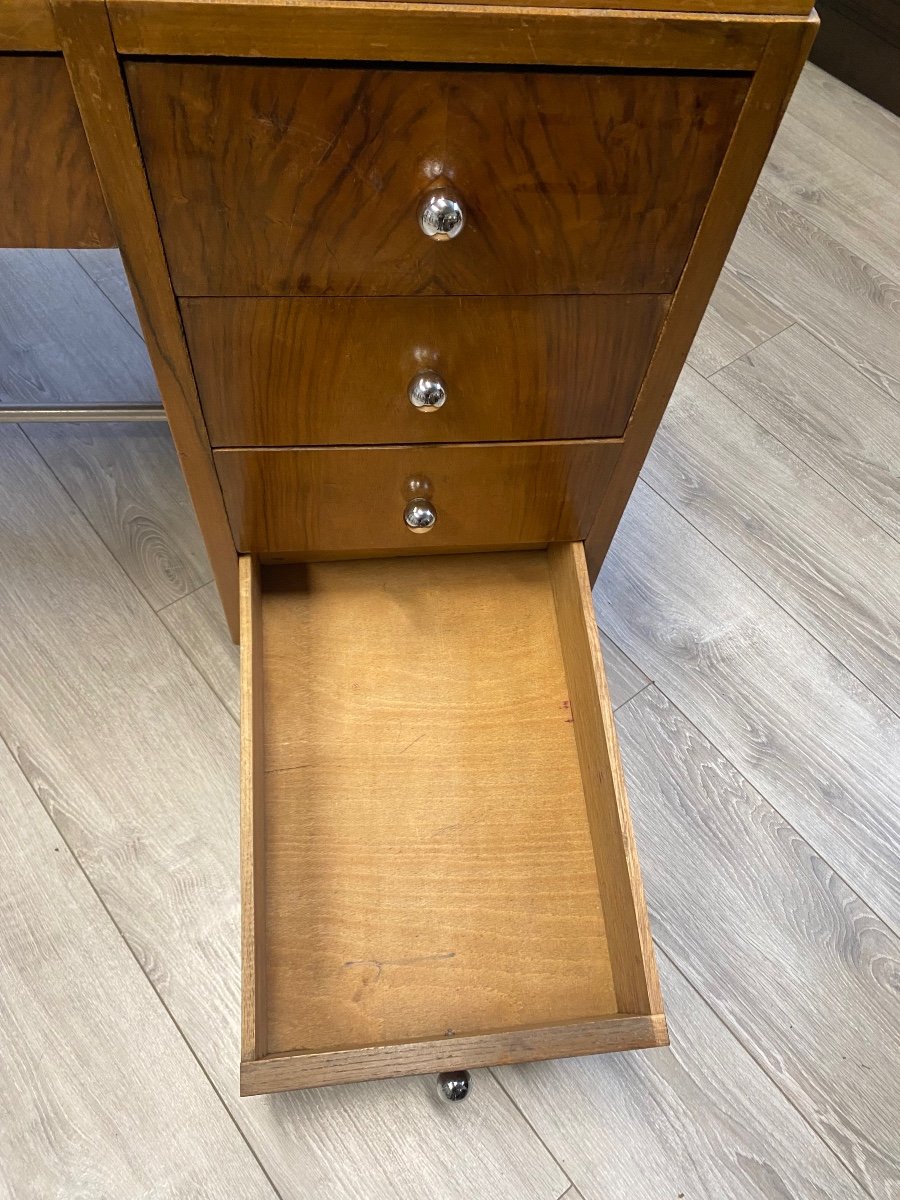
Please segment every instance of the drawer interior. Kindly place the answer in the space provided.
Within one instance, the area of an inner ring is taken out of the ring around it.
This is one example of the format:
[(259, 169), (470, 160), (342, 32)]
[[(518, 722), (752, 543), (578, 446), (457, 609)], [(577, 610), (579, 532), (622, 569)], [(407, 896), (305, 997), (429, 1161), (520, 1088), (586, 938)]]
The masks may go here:
[(545, 550), (261, 567), (253, 558), (242, 558), (242, 848), (244, 936), (242, 1091), (247, 1094), (342, 1081), (660, 1044), (665, 1030), (581, 544), (562, 544)]

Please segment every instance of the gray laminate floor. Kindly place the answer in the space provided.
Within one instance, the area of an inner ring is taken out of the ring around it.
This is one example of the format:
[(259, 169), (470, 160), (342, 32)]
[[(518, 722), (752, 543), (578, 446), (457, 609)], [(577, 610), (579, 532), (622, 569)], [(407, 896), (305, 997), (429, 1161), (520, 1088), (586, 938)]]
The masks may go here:
[[(807, 68), (596, 591), (672, 1033), (671, 1050), (479, 1072), (469, 1102), (439, 1104), (431, 1077), (242, 1101), (238, 1097), (237, 668), (165, 425), (0, 426), (0, 942), (0, 1196), (41, 1200), (158, 1197), (457, 1200), (826, 1200), (900, 1196), (900, 121), (811, 67)], [(0, 403), (154, 403), (156, 391), (115, 254), (0, 252)]]

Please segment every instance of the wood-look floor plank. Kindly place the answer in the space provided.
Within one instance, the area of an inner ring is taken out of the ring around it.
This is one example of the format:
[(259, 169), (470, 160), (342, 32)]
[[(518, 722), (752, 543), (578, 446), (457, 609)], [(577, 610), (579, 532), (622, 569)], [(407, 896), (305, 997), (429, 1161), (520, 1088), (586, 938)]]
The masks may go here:
[(103, 249), (101, 250), (73, 250), (69, 252), (80, 266), (131, 326), (140, 334), (140, 325), (129, 284), (126, 277), (120, 253), (117, 249)]
[(600, 625), (835, 869), (857, 886), (864, 898), (895, 931), (900, 929), (900, 809), (895, 800), (900, 773), (900, 720), (771, 598), (645, 484), (639, 482), (594, 591)]
[(238, 1131), (6, 747), (0, 743), (0, 789), (3, 795), (3, 820), (0, 824), (0, 867), (3, 901), (0, 911), (0, 1087), (3, 1097), (0, 1125), (0, 1194), (18, 1200), (89, 1196), (102, 1200), (143, 1200), (151, 1195), (175, 1198), (274, 1198), (275, 1194)]
[(212, 573), (168, 427), (162, 423), (36, 423), (26, 426), (29, 439), (150, 605), (158, 609), (179, 599), (211, 580)]
[(651, 681), (624, 653), (612, 640), (601, 633), (602, 650), (608, 685), (614, 709), (626, 703)]
[(900, 641), (900, 544), (772, 435), (694, 371), (686, 367), (644, 467), (641, 477), (793, 616), (899, 716), (900, 679), (895, 658)]
[(498, 1076), (586, 1200), (777, 1200), (866, 1200), (867, 1195), (665, 956), (659, 962), (671, 1038), (670, 1048), (502, 1069)]
[(455, 1197), (461, 1192), (502, 1198), (556, 1200), (568, 1182), (488, 1072), (480, 1074), (465, 1106), (441, 1103), (432, 1079), (410, 1079), (247, 1101), (238, 1099), (239, 951), (237, 732), (234, 721), (68, 500), (19, 430), (0, 430), (0, 553), (3, 563), (0, 616), (5, 633), (0, 642), (0, 731), (16, 747), (16, 755), (283, 1197), (336, 1200), (384, 1197)]
[(840, 148), (853, 157), (864, 167), (900, 187), (900, 118), (809, 62), (804, 68), (789, 107), (791, 116), (801, 121), (822, 140)]
[(868, 170), (861, 169), (858, 161), (788, 114), (781, 125), (762, 174), (762, 185), (771, 192), (896, 283), (900, 283), (900, 190), (897, 185)]
[(239, 691), (239, 649), (231, 640), (215, 585), (211, 582), (161, 610), (159, 616), (228, 710), (238, 721), (240, 714)]
[(651, 687), (620, 711), (618, 721), (656, 936), (663, 948), (871, 1196), (888, 1200), (900, 1194), (900, 1074), (900, 943), (844, 881), (656, 689)]
[(792, 318), (759, 293), (750, 282), (734, 274), (726, 263), (703, 319), (688, 357), (688, 363), (702, 375), (709, 376), (791, 325)]
[(761, 295), (813, 330), (818, 337), (896, 399), (900, 398), (900, 338), (898, 334), (898, 311), (900, 307), (900, 286), (782, 201), (759, 186), (753, 196), (729, 257), (729, 268), (748, 281)]
[(147, 404), (160, 403), (155, 382), (142, 339), (64, 250), (0, 250), (0, 404), (33, 406)]
[(900, 409), (897, 402), (851, 367), (844, 359), (823, 345), (806, 329), (797, 325), (719, 373), (714, 377), (715, 386), (818, 472), (896, 540), (900, 541)]

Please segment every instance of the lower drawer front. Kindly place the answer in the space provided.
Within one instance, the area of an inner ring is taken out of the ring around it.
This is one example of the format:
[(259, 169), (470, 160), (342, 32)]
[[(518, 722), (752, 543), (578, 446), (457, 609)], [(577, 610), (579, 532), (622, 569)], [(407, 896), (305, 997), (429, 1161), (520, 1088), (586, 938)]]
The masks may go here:
[(241, 1088), (243, 1094), (664, 1044), (666, 1032), (582, 546), (568, 544), (535, 551), (259, 567), (249, 556), (241, 559), (243, 997)]
[[(310, 299), (199, 299), (182, 301), (182, 314), (211, 442), (215, 446), (327, 445), (616, 437), (623, 433), (667, 308), (668, 296), (642, 295), (581, 297)], [(410, 395), (425, 372), (440, 377), (445, 391), (439, 408), (416, 407)]]
[[(619, 440), (471, 445), (399, 446), (351, 449), (217, 450), (215, 459), (238, 551), (302, 557), (337, 557), (368, 552), (415, 553), (434, 550), (541, 544), (585, 539), (622, 444)], [(406, 524), (407, 507), (417, 500), (432, 508), (435, 520), (427, 531), (413, 532)]]

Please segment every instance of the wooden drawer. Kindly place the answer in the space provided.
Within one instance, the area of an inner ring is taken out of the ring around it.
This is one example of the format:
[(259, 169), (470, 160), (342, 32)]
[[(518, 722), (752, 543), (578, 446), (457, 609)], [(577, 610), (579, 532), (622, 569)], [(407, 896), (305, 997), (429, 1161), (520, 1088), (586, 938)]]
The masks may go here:
[[(618, 440), (586, 441), (306, 449), (220, 450), (213, 452), (237, 550), (261, 554), (335, 558), (376, 552), (409, 553), (522, 545), (583, 539), (587, 535), (622, 443)], [(404, 520), (405, 507), (419, 496), (432, 505), (437, 519), (427, 532), (411, 532)]]
[(115, 240), (64, 61), (60, 55), (0, 55), (0, 246), (62, 248), (114, 246)]
[(541, 551), (260, 567), (250, 557), (241, 560), (243, 1001), (241, 1087), (242, 1094), (666, 1044), (666, 1030), (582, 546), (567, 544)]
[[(136, 61), (125, 67), (137, 126), (176, 292), (182, 295), (370, 295), (670, 292), (674, 289), (744, 98), (747, 75), (406, 68)], [(436, 242), (421, 233), (417, 212), (425, 194), (443, 184), (453, 189), (464, 208), (467, 224), (453, 241)]]
[[(622, 435), (669, 302), (667, 296), (617, 297), (326, 299), (219, 299), (182, 301), (182, 314), (211, 442), (214, 446), (360, 444), (609, 437)], [(417, 409), (410, 400), (410, 385), (425, 372), (440, 376), (447, 398), (434, 410)]]

